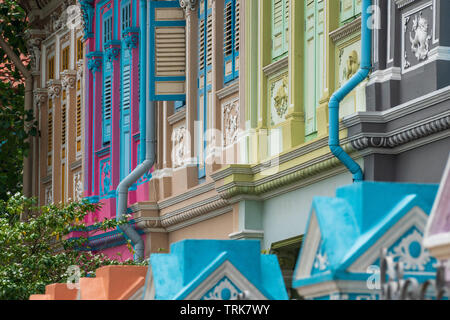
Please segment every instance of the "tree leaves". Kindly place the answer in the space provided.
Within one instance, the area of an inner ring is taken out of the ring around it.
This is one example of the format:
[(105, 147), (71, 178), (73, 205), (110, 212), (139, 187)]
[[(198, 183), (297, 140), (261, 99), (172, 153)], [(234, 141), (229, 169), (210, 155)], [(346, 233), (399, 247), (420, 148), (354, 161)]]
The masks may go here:
[[(79, 265), (82, 277), (94, 275), (97, 268), (106, 265), (117, 265), (121, 264), (134, 265), (145, 265), (146, 263), (137, 263), (132, 260), (122, 262), (111, 259), (102, 254), (79, 250), (86, 242), (86, 237), (69, 237), (74, 230), (87, 231), (87, 226), (81, 223), (86, 215), (95, 210), (99, 210), (99, 205), (91, 204), (87, 202), (71, 202), (65, 205), (55, 204), (39, 207), (34, 207), (34, 201), (26, 198), (19, 194), (15, 194), (6, 201), (0, 200), (0, 299), (28, 299), (31, 294), (44, 293), (46, 285), (53, 283), (66, 282), (68, 276), (67, 271), (69, 266)], [(94, 226), (106, 231), (115, 228), (122, 223), (127, 223), (126, 219), (118, 223), (114, 219), (102, 221)], [(20, 221), (19, 214), (28, 208), (32, 214), (26, 222)]]
[[(37, 123), (34, 119), (33, 111), (26, 112), (24, 108), (24, 99), (25, 91), (22, 76), (15, 67), (13, 62), (9, 59), (4, 50), (0, 46), (0, 199), (4, 200), (8, 199), (7, 192), (16, 193), (22, 189), (22, 180), (23, 160), (29, 153), (29, 143), (25, 141), (29, 136), (38, 136), (38, 127)], [(28, 55), (25, 39), (25, 32), (28, 25), (26, 22), (26, 14), (16, 1), (10, 0), (4, 0), (0, 2), (0, 32), (19, 57), (27, 57)], [(24, 121), (29, 121), (32, 125), (25, 129)]]

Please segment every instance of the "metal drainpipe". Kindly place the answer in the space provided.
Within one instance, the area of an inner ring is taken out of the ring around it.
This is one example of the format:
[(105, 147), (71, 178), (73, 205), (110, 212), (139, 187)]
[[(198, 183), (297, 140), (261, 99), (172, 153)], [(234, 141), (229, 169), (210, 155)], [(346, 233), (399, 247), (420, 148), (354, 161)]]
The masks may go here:
[(371, 69), (372, 32), (368, 25), (370, 16), (369, 11), (372, 4), (372, 0), (363, 0), (362, 4), (361, 35), (361, 47), (362, 54), (360, 68), (356, 74), (342, 87), (333, 94), (329, 102), (329, 147), (331, 151), (348, 169), (353, 175), (353, 181), (356, 182), (363, 181), (363, 172), (361, 168), (342, 148), (339, 141), (339, 106), (341, 101), (359, 84), (367, 77)]
[[(127, 213), (128, 193), (129, 188), (143, 175), (149, 171), (155, 163), (155, 102), (150, 100), (147, 104), (146, 95), (146, 58), (147, 40), (146, 36), (147, 20), (147, 0), (140, 0), (141, 17), (140, 26), (141, 37), (140, 46), (140, 62), (141, 66), (140, 81), (140, 111), (141, 149), (145, 149), (145, 157), (143, 162), (138, 166), (125, 178), (120, 182), (117, 188), (117, 207), (116, 220), (119, 221)], [(135, 253), (134, 260), (139, 261), (144, 260), (144, 243), (141, 237), (131, 225), (127, 224), (117, 228), (133, 243)], [(144, 141), (143, 131), (145, 134), (145, 139)]]

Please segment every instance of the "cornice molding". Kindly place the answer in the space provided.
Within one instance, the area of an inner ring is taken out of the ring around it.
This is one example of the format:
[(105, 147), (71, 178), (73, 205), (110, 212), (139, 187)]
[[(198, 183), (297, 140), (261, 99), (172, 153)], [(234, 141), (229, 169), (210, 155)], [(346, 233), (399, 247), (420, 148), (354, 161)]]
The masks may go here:
[(239, 92), (239, 81), (236, 81), (231, 84), (217, 91), (216, 90), (216, 94), (219, 99), (223, 99), (231, 95)]
[(394, 148), (407, 143), (450, 129), (450, 111), (443, 115), (441, 114), (430, 119), (424, 120), (422, 124), (413, 123), (414, 127), (412, 128), (405, 127), (400, 130), (396, 130), (396, 132), (384, 133), (364, 133), (351, 141), (352, 147), (359, 151), (368, 148)]
[(167, 118), (168, 123), (171, 125), (172, 125), (186, 118), (186, 107), (184, 107), (180, 109), (172, 115), (168, 117)]
[(263, 66), (263, 71), (266, 76), (268, 77), (274, 75), (279, 72), (288, 67), (289, 63), (289, 57), (287, 56), (283, 58), (264, 67)]
[(360, 17), (355, 20), (335, 30), (330, 32), (329, 35), (333, 42), (335, 43), (344, 38), (352, 34), (361, 30), (361, 17)]
[(390, 109), (380, 112), (359, 112), (343, 118), (342, 123), (346, 129), (362, 122), (369, 123), (386, 123), (401, 118), (445, 101), (450, 100), (450, 85), (441, 89), (407, 102)]
[(416, 1), (417, 0), (394, 0), (396, 5), (399, 9), (404, 7)]

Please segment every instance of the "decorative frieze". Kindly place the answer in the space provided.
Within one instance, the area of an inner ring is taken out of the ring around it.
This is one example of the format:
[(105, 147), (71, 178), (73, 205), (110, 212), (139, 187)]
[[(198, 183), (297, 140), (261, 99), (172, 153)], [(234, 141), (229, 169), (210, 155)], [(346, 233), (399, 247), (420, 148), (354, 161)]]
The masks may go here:
[(366, 148), (394, 148), (400, 145), (408, 143), (445, 130), (450, 129), (450, 116), (448, 115), (443, 117), (426, 123), (411, 129), (404, 130), (404, 131), (387, 136), (364, 136), (351, 141), (352, 147), (357, 150), (362, 150)]

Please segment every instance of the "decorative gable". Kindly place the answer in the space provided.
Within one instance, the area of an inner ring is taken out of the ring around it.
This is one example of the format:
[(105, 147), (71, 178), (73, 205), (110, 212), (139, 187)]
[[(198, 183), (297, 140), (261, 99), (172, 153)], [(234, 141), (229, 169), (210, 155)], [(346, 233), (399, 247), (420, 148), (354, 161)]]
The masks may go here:
[(388, 255), (394, 256), (394, 261), (402, 261), (404, 265), (405, 274), (412, 272), (424, 272), (422, 271), (432, 272), (435, 259), (431, 257), (428, 251), (422, 245), (423, 234), (426, 222), (428, 217), (421, 208), (415, 206), (392, 226), (380, 237), (374, 236), (366, 242), (371, 243), (369, 248), (360, 256), (356, 260), (348, 269), (349, 272), (356, 273), (366, 273), (369, 266), (375, 265), (379, 265), (379, 259), (381, 248), (388, 248)]
[(245, 292), (247, 299), (265, 300), (269, 298), (265, 296), (228, 260), (226, 260), (218, 267), (197, 286), (183, 299), (190, 300), (237, 300), (239, 294)]
[(319, 272), (324, 269), (324, 265), (327, 264), (328, 259), (321, 250), (322, 250), (321, 232), (320, 231), (315, 211), (313, 210), (311, 214), (310, 221), (308, 225), (307, 235), (298, 258), (297, 265), (296, 269), (294, 273), (294, 281), (297, 280), (309, 277), (311, 275)]
[(443, 176), (438, 193), (431, 212), (430, 218), (427, 225), (425, 234), (424, 245), (426, 247), (431, 251), (434, 256), (441, 260), (450, 259), (450, 157), (449, 157)]

